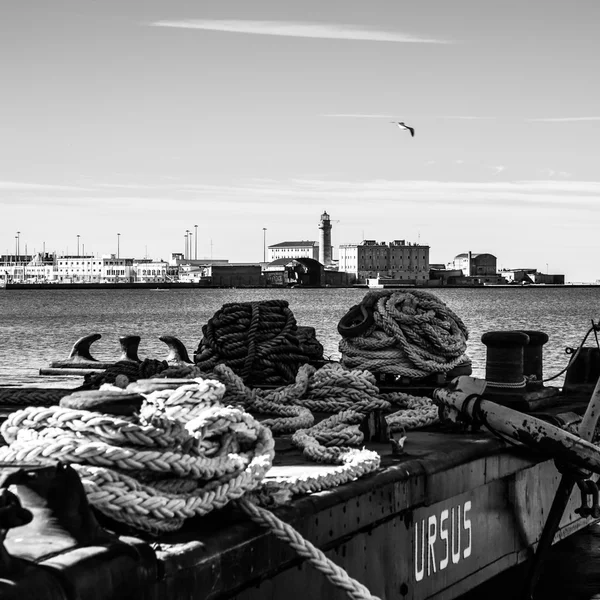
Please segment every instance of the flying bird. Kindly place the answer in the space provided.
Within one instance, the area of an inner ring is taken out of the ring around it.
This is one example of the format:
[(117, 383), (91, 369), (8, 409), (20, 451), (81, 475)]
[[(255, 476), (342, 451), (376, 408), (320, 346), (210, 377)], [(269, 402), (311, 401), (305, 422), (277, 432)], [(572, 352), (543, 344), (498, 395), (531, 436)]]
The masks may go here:
[(414, 128), (411, 127), (406, 125), (404, 122), (391, 122), (397, 125), (400, 129), (404, 129), (409, 131), (411, 135), (411, 137), (414, 137)]

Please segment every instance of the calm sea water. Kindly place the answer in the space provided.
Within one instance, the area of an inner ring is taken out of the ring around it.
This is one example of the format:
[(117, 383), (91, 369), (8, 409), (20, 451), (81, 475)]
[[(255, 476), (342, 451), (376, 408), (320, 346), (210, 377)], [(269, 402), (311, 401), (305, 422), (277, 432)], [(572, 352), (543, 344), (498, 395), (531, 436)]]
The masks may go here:
[[(364, 297), (366, 289), (181, 289), (165, 290), (54, 290), (0, 290), (0, 385), (40, 385), (39, 368), (48, 366), (50, 361), (67, 357), (74, 342), (85, 334), (100, 333), (103, 337), (92, 346), (92, 355), (101, 360), (115, 360), (120, 352), (118, 337), (129, 333), (142, 336), (138, 356), (163, 359), (168, 349), (157, 337), (164, 334), (174, 335), (183, 341), (191, 356), (199, 343), (202, 327), (224, 303), (282, 298), (287, 300), (299, 324), (314, 327), (328, 357), (339, 358), (337, 324), (346, 311)], [(446, 289), (432, 292), (461, 317), (469, 329), (468, 354), (472, 360), (474, 376), (485, 376), (485, 348), (481, 343), (481, 335), (488, 330), (529, 329), (545, 331), (550, 338), (544, 349), (544, 377), (560, 372), (566, 363), (565, 347), (577, 347), (590, 325), (600, 314), (600, 288), (531, 288)], [(53, 385), (69, 381), (77, 384), (78, 378), (50, 378)], [(596, 342), (592, 335), (588, 345)]]

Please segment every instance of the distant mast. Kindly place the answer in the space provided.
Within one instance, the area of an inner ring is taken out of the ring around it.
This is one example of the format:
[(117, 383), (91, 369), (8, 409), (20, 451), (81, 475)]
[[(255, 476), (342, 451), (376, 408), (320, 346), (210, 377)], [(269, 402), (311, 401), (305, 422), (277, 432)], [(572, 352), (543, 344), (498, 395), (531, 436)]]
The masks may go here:
[(319, 262), (325, 266), (330, 265), (332, 261), (331, 231), (332, 226), (330, 221), (330, 217), (325, 210), (321, 217), (319, 225), (320, 232), (319, 253)]

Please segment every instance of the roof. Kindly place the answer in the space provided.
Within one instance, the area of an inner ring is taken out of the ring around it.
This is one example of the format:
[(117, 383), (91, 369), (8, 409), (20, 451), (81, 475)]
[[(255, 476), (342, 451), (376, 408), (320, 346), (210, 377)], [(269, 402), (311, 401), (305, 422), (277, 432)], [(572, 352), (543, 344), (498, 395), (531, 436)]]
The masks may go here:
[(323, 266), (317, 260), (309, 258), (299, 258), (301, 257), (294, 258), (283, 258), (277, 259), (269, 263), (268, 262), (268, 266), (285, 266), (293, 263), (297, 263), (302, 264), (306, 266), (317, 267)]
[(297, 247), (311, 247), (318, 246), (318, 243), (315, 241), (287, 241), (283, 242), (268, 246), (269, 249), (274, 248)]
[[(476, 258), (482, 256), (491, 256), (495, 258), (497, 258), (493, 255), (488, 253), (471, 253), (471, 258)], [(455, 256), (455, 260), (457, 259), (464, 258), (468, 258), (468, 253), (462, 253)]]

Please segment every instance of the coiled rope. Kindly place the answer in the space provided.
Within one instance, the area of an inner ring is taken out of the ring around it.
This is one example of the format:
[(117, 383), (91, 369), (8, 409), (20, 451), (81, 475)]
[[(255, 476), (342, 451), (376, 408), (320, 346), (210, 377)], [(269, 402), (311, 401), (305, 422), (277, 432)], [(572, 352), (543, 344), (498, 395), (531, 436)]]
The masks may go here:
[(274, 453), (274, 442), (271, 432), (246, 412), (214, 402), (214, 397), (203, 403), (202, 396), (208, 390), (205, 382), (196, 385), (197, 416), (187, 423), (167, 417), (156, 405), (142, 407), (141, 413), (125, 417), (57, 406), (45, 408), (31, 407), (12, 413), (0, 428), (0, 432), (9, 445), (0, 448), (0, 461), (41, 461), (48, 459), (68, 462), (78, 471), (91, 504), (111, 518), (150, 533), (177, 530), (184, 520), (196, 515), (203, 515), (256, 488), (271, 466)]
[(301, 346), (298, 338), (296, 321), (286, 300), (271, 300), (260, 302), (236, 303), (225, 304), (202, 328), (203, 337), (195, 354), (195, 362), (202, 372), (211, 372), (217, 365), (226, 364), (247, 383), (280, 385), (293, 381), (300, 365), (308, 362), (308, 358)]
[[(377, 600), (369, 591), (305, 539), (292, 527), (256, 505), (256, 501), (275, 504), (281, 503), (282, 482), (275, 479), (263, 482), (274, 457), (274, 442), (269, 430), (244, 411), (220, 404), (226, 388), (217, 381), (200, 379), (169, 390), (160, 388), (150, 393), (139, 414), (125, 417), (55, 406), (47, 408), (30, 407), (12, 414), (0, 427), (0, 432), (10, 445), (0, 448), (0, 461), (41, 461), (48, 459), (70, 462), (79, 474), (90, 503), (107, 516), (149, 533), (177, 530), (185, 518), (205, 514), (239, 498), (239, 507), (258, 523), (288, 543), (352, 598), (359, 600)], [(379, 465), (379, 456), (374, 452), (350, 449), (341, 454), (354, 454), (353, 458), (336, 457), (344, 466), (330, 474), (310, 478), (310, 483), (287, 489), (288, 493), (326, 488), (376, 469)], [(130, 393), (106, 385), (109, 403), (114, 405), (115, 396), (131, 397)], [(158, 388), (165, 385), (165, 380), (151, 380)]]
[[(350, 368), (367, 369), (372, 372), (420, 379), (433, 373), (447, 373), (458, 365), (469, 361), (465, 355), (468, 331), (461, 319), (433, 294), (418, 290), (405, 291), (383, 290), (368, 292), (359, 305), (374, 321), (363, 331), (358, 327), (347, 327), (348, 334), (344, 334), (344, 328), (339, 328), (343, 337), (339, 345), (343, 364)], [(355, 312), (347, 318), (355, 318)], [(346, 323), (343, 317), (340, 325)]]

